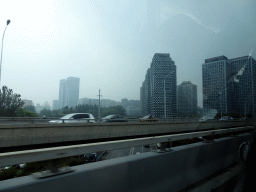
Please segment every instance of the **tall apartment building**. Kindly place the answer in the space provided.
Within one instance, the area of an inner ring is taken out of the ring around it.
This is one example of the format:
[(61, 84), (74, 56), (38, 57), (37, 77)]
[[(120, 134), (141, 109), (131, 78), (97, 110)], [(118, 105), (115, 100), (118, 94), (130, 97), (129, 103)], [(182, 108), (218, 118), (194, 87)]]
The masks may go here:
[(210, 109), (215, 109), (219, 112), (234, 112), (238, 114), (245, 114), (251, 113), (255, 115), (255, 104), (256, 78), (256, 63), (255, 59), (250, 56), (246, 56), (232, 59), (227, 59), (229, 58), (223, 56), (207, 59), (203, 65), (203, 103), (205, 115)]
[(229, 66), (228, 58), (224, 56), (219, 56), (221, 57), (216, 57), (208, 59), (205, 59), (205, 63), (202, 65), (203, 83), (203, 100), (204, 114), (206, 115), (210, 115), (208, 114), (212, 109), (216, 109), (219, 112), (226, 112), (228, 111), (227, 98), (227, 72), (229, 68), (228, 66)]
[[(164, 117), (165, 113), (165, 105), (166, 107), (166, 117), (177, 117), (177, 94), (176, 96), (177, 87), (176, 66), (174, 61), (170, 58), (170, 54), (156, 53), (153, 58), (151, 63), (150, 68), (147, 72), (145, 80), (142, 85), (141, 90), (141, 99), (142, 113), (145, 114), (149, 113), (158, 117)], [(166, 100), (164, 96), (164, 95), (166, 95)]]
[(78, 104), (79, 96), (79, 89), (80, 79), (76, 77), (67, 77), (69, 78), (60, 80), (59, 97), (59, 107), (62, 108), (66, 106), (70, 107), (74, 107)]
[(145, 78), (145, 79), (142, 85), (140, 94), (141, 96), (140, 101), (141, 99), (141, 110), (143, 115), (146, 115), (151, 113), (150, 108), (150, 97), (151, 93), (150, 90), (151, 92), (150, 79), (150, 67), (147, 71)]
[(246, 114), (251, 113), (255, 115), (256, 111), (256, 102), (255, 104), (256, 98), (256, 63), (255, 59), (250, 56), (245, 56), (243, 57), (235, 58), (229, 60), (230, 64), (230, 73), (231, 77), (229, 82), (228, 83), (228, 87), (231, 91), (232, 89), (232, 94), (230, 96), (231, 100), (230, 104), (230, 108), (229, 110), (239, 114)]
[(184, 116), (192, 115), (193, 114), (197, 114), (197, 85), (192, 84), (190, 81), (184, 81), (177, 87), (178, 103), (178, 114)]

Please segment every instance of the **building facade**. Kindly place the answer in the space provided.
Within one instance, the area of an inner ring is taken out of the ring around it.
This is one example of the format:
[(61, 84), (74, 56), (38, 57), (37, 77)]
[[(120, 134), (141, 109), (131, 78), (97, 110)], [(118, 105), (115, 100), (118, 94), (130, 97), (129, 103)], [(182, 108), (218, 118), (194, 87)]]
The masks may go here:
[(76, 77), (67, 77), (69, 78), (60, 80), (59, 97), (59, 107), (62, 108), (66, 106), (70, 107), (74, 107), (78, 104), (79, 96), (79, 91), (80, 79)]
[(59, 109), (59, 100), (53, 100), (53, 102), (52, 109), (55, 110)]
[(24, 106), (22, 107), (29, 106), (34, 106), (34, 104), (32, 100), (25, 99), (21, 100), (24, 102)]
[(212, 109), (216, 109), (218, 112), (222, 112), (226, 113), (228, 111), (227, 98), (227, 73), (229, 65), (229, 63), (228, 58), (224, 56), (219, 56), (221, 57), (216, 57), (208, 59), (205, 59), (205, 63), (202, 65), (203, 85), (203, 100), (204, 114), (207, 115), (211, 115), (208, 113), (211, 113)]
[(183, 81), (177, 88), (177, 92), (178, 98), (177, 96), (178, 104), (178, 114), (179, 116), (183, 116), (196, 115), (197, 113), (197, 85), (192, 84), (190, 81)]
[(228, 60), (230, 63), (231, 77), (228, 83), (228, 87), (232, 90), (230, 107), (230, 111), (234, 112), (238, 114), (242, 114), (246, 115), (246, 114), (250, 113), (255, 115), (256, 110), (255, 112), (256, 107), (255, 105), (256, 97), (255, 99), (256, 87), (256, 63), (255, 59), (250, 56), (246, 56), (242, 57), (236, 58)]
[(79, 98), (78, 104), (83, 105), (83, 104), (86, 105), (86, 104), (91, 105), (98, 105), (99, 103), (98, 99), (85, 98), (81, 98), (80, 100)]
[(175, 62), (170, 58), (170, 54), (156, 53), (153, 58), (151, 63), (150, 68), (147, 72), (145, 80), (142, 85), (141, 90), (141, 105), (143, 115), (149, 113), (156, 116), (163, 118), (166, 113), (166, 117), (177, 117), (177, 86), (176, 67)]
[(214, 109), (221, 113), (232, 112), (241, 115), (251, 113), (255, 116), (255, 104), (256, 78), (256, 62), (254, 58), (250, 56), (246, 56), (237, 58), (229, 59), (223, 56), (213, 58), (209, 59), (206, 59), (202, 69), (203, 71), (203, 100), (204, 112), (206, 116), (208, 111)]
[(150, 97), (151, 93), (150, 90), (151, 92), (150, 81), (150, 67), (147, 71), (144, 82), (143, 81), (140, 94), (141, 96), (141, 107), (142, 115), (146, 115), (151, 113), (150, 108)]

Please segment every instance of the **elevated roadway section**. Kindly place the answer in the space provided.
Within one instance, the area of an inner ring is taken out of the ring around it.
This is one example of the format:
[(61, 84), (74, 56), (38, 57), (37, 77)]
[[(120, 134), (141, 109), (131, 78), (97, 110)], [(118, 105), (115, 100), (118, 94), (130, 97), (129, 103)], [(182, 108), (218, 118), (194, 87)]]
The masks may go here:
[(70, 124), (66, 123), (58, 124), (8, 124), (0, 125), (0, 148), (23, 146), (60, 143), (67, 142), (75, 142), (79, 141), (84, 142), (94, 140), (100, 141), (103, 140), (113, 140), (125, 138), (132, 138), (141, 137), (162, 135), (164, 134), (181, 133), (196, 131), (212, 130), (218, 129), (240, 127), (254, 125), (254, 119), (249, 121), (225, 121), (203, 122), (187, 122), (183, 123), (161, 122), (139, 122), (117, 123), (99, 123), (91, 124), (87, 123), (83, 124)]

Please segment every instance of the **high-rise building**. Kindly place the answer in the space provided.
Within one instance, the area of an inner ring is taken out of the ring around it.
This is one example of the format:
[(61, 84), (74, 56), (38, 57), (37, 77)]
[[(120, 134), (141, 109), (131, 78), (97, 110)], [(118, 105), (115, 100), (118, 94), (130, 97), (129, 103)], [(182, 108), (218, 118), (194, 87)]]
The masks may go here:
[(197, 85), (192, 84), (190, 81), (185, 81), (178, 85), (177, 96), (178, 94), (178, 114), (184, 116), (193, 115), (197, 114)]
[(52, 109), (55, 110), (59, 109), (59, 100), (53, 100), (53, 104), (52, 107), (53, 105)]
[(79, 89), (80, 79), (76, 77), (67, 77), (69, 78), (60, 80), (59, 97), (59, 107), (62, 108), (66, 106), (70, 107), (74, 107), (78, 104), (79, 96)]
[(34, 106), (34, 104), (32, 100), (25, 99), (21, 100), (24, 102), (24, 106), (22, 107), (29, 106)]
[(125, 98), (123, 99), (121, 99), (121, 104), (125, 110), (129, 105), (129, 100)]
[(203, 65), (203, 102), (204, 112), (206, 115), (208, 110), (216, 109), (218, 113), (219, 112), (225, 113), (226, 112), (233, 112), (239, 114), (246, 114), (251, 113), (255, 116), (256, 109), (255, 107), (256, 95), (254, 94), (256, 90), (256, 63), (255, 59), (250, 56), (246, 56), (237, 58), (229, 59), (223, 56), (207, 59)]
[(205, 115), (209, 115), (208, 113), (212, 110), (210, 109), (215, 109), (219, 112), (227, 112), (227, 106), (228, 108), (227, 101), (227, 78), (228, 67), (229, 65), (228, 58), (224, 56), (218, 56), (220, 57), (208, 58), (210, 59), (205, 59), (205, 63), (202, 65), (203, 83), (203, 103), (204, 111)]
[(146, 115), (151, 113), (150, 108), (150, 97), (151, 93), (150, 78), (150, 67), (147, 71), (144, 82), (143, 83), (141, 89), (141, 105), (142, 115)]
[(238, 114), (246, 114), (250, 113), (254, 115), (255, 115), (256, 111), (256, 77), (256, 63), (255, 59), (250, 56), (245, 56), (243, 57), (235, 58), (229, 60), (230, 64), (230, 73), (231, 77), (229, 81), (228, 82), (228, 89), (232, 90), (232, 94), (230, 94), (230, 101), (231, 99), (229, 110)]
[[(170, 54), (156, 53), (153, 58), (151, 64), (150, 68), (147, 72), (145, 80), (142, 85), (141, 90), (141, 105), (143, 114), (150, 113), (158, 117), (164, 117), (166, 113), (166, 117), (177, 117), (177, 94), (176, 96), (177, 87), (176, 66), (174, 62), (170, 57)], [(166, 112), (165, 111), (166, 108)]]

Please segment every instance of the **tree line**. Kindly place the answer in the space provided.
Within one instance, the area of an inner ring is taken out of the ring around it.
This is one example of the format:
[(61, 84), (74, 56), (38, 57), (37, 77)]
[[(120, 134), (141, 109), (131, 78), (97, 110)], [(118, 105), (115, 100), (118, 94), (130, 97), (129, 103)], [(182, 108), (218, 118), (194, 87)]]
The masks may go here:
[[(99, 106), (95, 105), (90, 105), (86, 104), (78, 105), (74, 107), (69, 107), (67, 106), (63, 108), (57, 110), (53, 110), (45, 109), (41, 110), (39, 114), (36, 113), (35, 106), (27, 106), (23, 107), (25, 103), (20, 99), (21, 95), (19, 94), (13, 93), (13, 90), (8, 88), (7, 86), (3, 86), (0, 90), (0, 116), (7, 117), (37, 117), (38, 115), (41, 117), (61, 117), (67, 114), (74, 113), (91, 113), (94, 117), (98, 117), (99, 110)], [(117, 106), (103, 107), (100, 108), (101, 113), (101, 117), (105, 117), (105, 116), (113, 114), (126, 115), (126, 110), (120, 105)]]
[[(42, 117), (61, 117), (67, 114), (74, 113), (91, 113), (94, 117), (98, 117), (99, 111), (99, 106), (97, 105), (80, 104), (74, 107), (69, 107), (67, 106), (63, 108), (57, 110), (53, 110), (45, 109), (41, 110), (39, 116)], [(121, 105), (117, 105), (117, 106), (104, 107), (100, 107), (100, 111), (101, 117), (105, 117), (105, 116), (113, 114), (126, 115), (126, 111)]]

